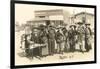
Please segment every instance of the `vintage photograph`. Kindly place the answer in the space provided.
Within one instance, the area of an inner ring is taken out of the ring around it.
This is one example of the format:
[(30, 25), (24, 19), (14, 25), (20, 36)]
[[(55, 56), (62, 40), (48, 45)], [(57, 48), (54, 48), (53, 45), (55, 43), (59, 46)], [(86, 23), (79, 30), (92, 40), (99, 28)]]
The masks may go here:
[(95, 9), (93, 8), (84, 7), (80, 7), (64, 6), (57, 6), (33, 4), (27, 4), (15, 3), (15, 43), (15, 47), (14, 45), (15, 51), (15, 65), (32, 65), (43, 64), (62, 63), (68, 63), (79, 62), (94, 61), (95, 59), (95, 53), (94, 51), (96, 46), (95, 45)]

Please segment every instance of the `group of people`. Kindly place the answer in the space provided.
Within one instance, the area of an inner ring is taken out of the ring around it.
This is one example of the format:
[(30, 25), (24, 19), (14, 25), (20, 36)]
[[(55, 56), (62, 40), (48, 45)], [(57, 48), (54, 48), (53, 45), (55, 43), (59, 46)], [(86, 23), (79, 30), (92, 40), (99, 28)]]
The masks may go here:
[[(21, 36), (21, 45), (23, 45), (25, 49), (26, 56), (30, 57), (31, 55), (32, 59), (34, 57), (38, 57), (36, 56), (42, 57), (50, 55), (59, 54), (63, 54), (65, 51), (65, 53), (69, 52), (73, 52), (78, 51), (83, 53), (86, 52), (90, 51), (92, 48), (91, 40), (92, 36), (92, 32), (90, 28), (90, 24), (84, 24), (80, 22), (76, 24), (79, 26), (74, 25), (70, 25), (68, 29), (65, 27), (55, 27), (51, 25), (50, 24), (46, 26), (42, 25), (41, 24), (38, 28), (34, 27), (31, 29), (31, 33), (27, 33), (26, 35), (26, 33)], [(78, 50), (77, 48), (78, 46)]]

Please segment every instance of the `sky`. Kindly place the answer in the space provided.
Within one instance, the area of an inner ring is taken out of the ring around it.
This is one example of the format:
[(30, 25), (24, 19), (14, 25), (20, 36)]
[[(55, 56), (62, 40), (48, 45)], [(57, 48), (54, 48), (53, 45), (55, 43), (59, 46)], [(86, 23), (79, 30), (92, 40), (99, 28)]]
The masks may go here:
[(35, 19), (34, 18), (34, 11), (39, 10), (44, 10), (57, 9), (62, 9), (67, 11), (71, 13), (69, 14), (73, 14), (74, 11), (74, 14), (84, 11), (94, 14), (94, 9), (92, 8), (88, 8), (74, 7), (69, 7), (65, 6), (67, 7), (63, 6), (65, 7), (60, 6), (62, 7), (58, 6), (53, 6), (43, 5), (39, 5), (25, 4), (15, 4), (15, 23), (19, 23), (19, 25), (27, 23), (25, 22), (27, 21)]

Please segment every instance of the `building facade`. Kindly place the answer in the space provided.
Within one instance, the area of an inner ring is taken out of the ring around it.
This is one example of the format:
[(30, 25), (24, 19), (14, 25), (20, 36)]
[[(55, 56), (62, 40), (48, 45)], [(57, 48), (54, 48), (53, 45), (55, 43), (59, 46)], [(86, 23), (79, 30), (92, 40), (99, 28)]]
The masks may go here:
[(81, 12), (76, 14), (72, 17), (72, 23), (82, 22), (86, 24), (88, 24), (86, 23), (90, 24), (91, 29), (94, 29), (94, 14), (85, 12)]
[(68, 21), (70, 20), (69, 17), (70, 14), (66, 11), (64, 11), (61, 9), (55, 9), (53, 10), (40, 10), (33, 12), (35, 13), (35, 17), (34, 20), (30, 21), (27, 21), (27, 23), (30, 23), (32, 25), (41, 25), (39, 24), (47, 25), (49, 23), (54, 26), (63, 25), (64, 23), (64, 25), (70, 22)]

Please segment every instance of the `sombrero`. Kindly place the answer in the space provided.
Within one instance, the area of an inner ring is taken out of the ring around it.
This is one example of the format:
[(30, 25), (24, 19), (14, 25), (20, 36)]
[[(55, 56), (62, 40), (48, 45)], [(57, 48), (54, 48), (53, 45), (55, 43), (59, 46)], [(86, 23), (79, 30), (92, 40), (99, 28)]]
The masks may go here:
[(72, 27), (76, 28), (76, 25), (70, 25), (70, 29)]
[(90, 26), (89, 22), (88, 24), (84, 24), (87, 26)]
[(78, 22), (77, 24), (82, 25), (83, 23), (82, 22)]

